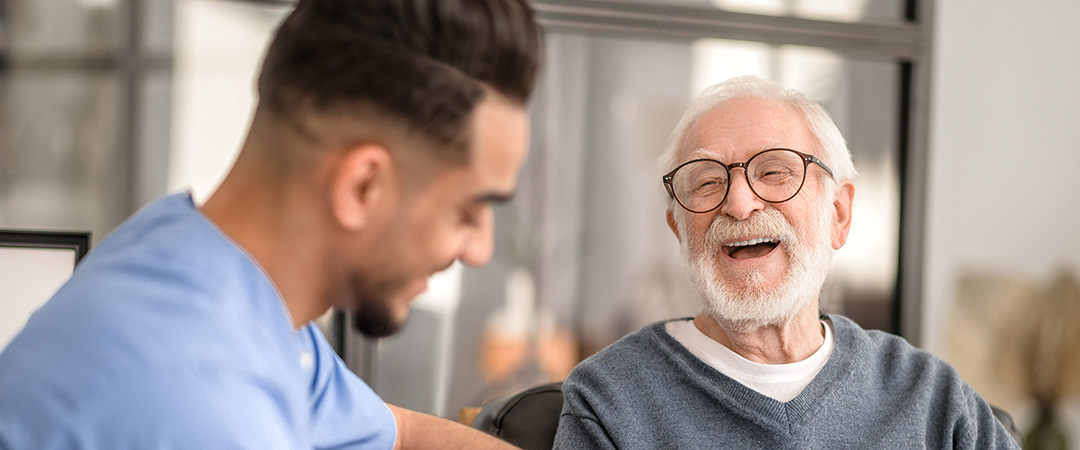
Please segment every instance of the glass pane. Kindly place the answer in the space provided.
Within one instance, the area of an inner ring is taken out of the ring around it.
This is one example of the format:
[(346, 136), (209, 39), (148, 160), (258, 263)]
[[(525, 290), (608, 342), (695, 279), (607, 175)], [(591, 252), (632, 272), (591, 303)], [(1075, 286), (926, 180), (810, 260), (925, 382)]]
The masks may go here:
[(18, 71), (4, 75), (0, 87), (3, 91), (0, 107), (4, 114), (0, 129), (0, 227), (90, 230), (97, 242), (127, 215), (124, 202), (127, 176), (126, 159), (118, 149), (119, 87), (114, 76), (107, 74), (59, 72)]
[(168, 191), (169, 151), (171, 140), (172, 71), (162, 69), (146, 72), (139, 85), (137, 111), (135, 115), (139, 131), (136, 137), (136, 162), (139, 166), (133, 171), (135, 178), (133, 182), (133, 201), (137, 208), (148, 204)]
[(117, 0), (16, 0), (6, 3), (2, 7), (6, 16), (6, 45), (11, 53), (17, 56), (35, 56), (63, 54), (90, 55), (110, 54), (121, 47), (124, 22), (120, 13), (122, 4)]
[(629, 2), (667, 4), (683, 6), (709, 7), (734, 12), (778, 16), (786, 16), (818, 20), (858, 23), (898, 23), (904, 20), (905, 0), (622, 0)]
[(893, 23), (901, 21), (903, 10), (903, 0), (712, 0), (711, 3), (717, 7), (727, 10), (742, 12), (783, 16), (790, 16), (811, 19), (848, 22), (866, 22)]
[(153, 55), (167, 55), (172, 52), (172, 48), (174, 32), (173, 23), (174, 11), (177, 2), (173, 0), (142, 0), (140, 4), (142, 21), (140, 29), (142, 39), (140, 44), (145, 53)]

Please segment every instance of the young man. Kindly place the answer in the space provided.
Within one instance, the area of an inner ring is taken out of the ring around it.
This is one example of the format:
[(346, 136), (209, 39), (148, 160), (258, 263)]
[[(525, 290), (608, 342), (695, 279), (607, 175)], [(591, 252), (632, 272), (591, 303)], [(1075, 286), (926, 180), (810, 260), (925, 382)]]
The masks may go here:
[(492, 203), (510, 198), (526, 153), (527, 116), (524, 107), (534, 85), (539, 53), (539, 31), (524, 0), (302, 0), (276, 32), (258, 80), (259, 104), (239, 157), (219, 189), (199, 208), (187, 193), (169, 196), (149, 205), (108, 236), (81, 264), (70, 280), (31, 319), (0, 357), (0, 448), (201, 448), (299, 449), (304, 448), (501, 448), (501, 441), (452, 422), (386, 405), (338, 359), (311, 321), (333, 307), (353, 312), (360, 330), (373, 337), (391, 334), (406, 321), (410, 301), (425, 289), (427, 278), (459, 259), (474, 266), (486, 263), (492, 253)]
[(851, 224), (855, 169), (841, 134), (824, 109), (799, 93), (758, 78), (740, 77), (722, 83), (701, 94), (677, 126), (662, 162), (663, 182), (672, 198), (665, 216), (682, 249), (684, 261), (703, 307), (697, 317), (660, 322), (625, 337), (577, 366), (563, 385), (566, 399), (554, 447), (568, 449), (587, 448), (769, 448), (1013, 448), (1017, 446), (983, 399), (945, 363), (895, 336), (863, 329), (844, 317), (819, 313), (818, 296), (835, 250), (845, 244)]

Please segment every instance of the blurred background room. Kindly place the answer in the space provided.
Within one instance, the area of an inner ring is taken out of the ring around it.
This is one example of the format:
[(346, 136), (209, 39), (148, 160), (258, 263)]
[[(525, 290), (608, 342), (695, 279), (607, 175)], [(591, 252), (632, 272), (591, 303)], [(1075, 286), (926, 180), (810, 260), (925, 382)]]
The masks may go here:
[[(858, 172), (854, 221), (849, 241), (839, 253), (822, 296), (825, 311), (847, 315), (866, 327), (888, 330), (953, 363), (988, 401), (1011, 412), (1022, 430), (1046, 430), (1080, 450), (1080, 232), (1080, 82), (1080, 2), (1048, 0), (531, 0), (545, 31), (545, 61), (532, 105), (531, 151), (514, 201), (496, 210), (496, 256), (486, 268), (452, 267), (414, 304), (412, 319), (398, 336), (374, 341), (356, 335), (344, 315), (330, 313), (319, 322), (345, 361), (387, 401), (454, 419), (461, 407), (478, 406), (490, 398), (563, 377), (583, 358), (646, 323), (697, 313), (680, 265), (677, 243), (664, 221), (665, 195), (654, 163), (689, 99), (704, 87), (732, 76), (754, 73), (799, 89), (828, 109), (849, 142)], [(266, 0), (0, 0), (0, 229), (90, 230), (94, 245), (137, 209), (165, 193), (189, 189), (200, 202), (214, 190), (237, 152), (254, 105), (254, 77), (270, 34), (292, 3)]]

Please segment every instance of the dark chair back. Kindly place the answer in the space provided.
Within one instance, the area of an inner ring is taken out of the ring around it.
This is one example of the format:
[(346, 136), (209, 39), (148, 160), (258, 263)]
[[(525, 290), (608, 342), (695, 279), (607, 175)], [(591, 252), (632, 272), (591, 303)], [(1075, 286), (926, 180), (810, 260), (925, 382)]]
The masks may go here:
[(552, 448), (563, 404), (562, 382), (554, 382), (533, 387), (523, 391), (495, 398), (484, 404), (473, 423), (473, 427), (498, 437), (525, 450), (548, 450)]
[(1021, 433), (1010, 414), (1005, 410), (992, 405), (990, 405), (994, 415), (1005, 427), (1013, 439), (1023, 448), (1023, 437)]

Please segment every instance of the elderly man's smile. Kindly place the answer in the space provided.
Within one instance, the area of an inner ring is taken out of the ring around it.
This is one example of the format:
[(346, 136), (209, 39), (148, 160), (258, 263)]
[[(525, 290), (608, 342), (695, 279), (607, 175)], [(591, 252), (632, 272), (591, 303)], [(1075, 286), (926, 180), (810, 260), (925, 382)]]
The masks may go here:
[(722, 252), (730, 258), (738, 260), (748, 259), (762, 257), (772, 253), (780, 243), (779, 239), (762, 237), (730, 242), (723, 245)]

